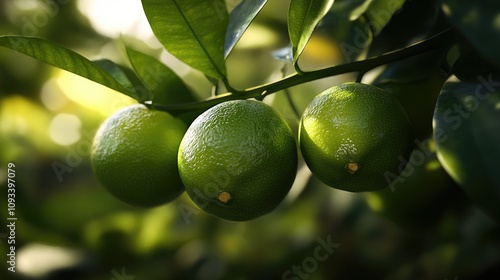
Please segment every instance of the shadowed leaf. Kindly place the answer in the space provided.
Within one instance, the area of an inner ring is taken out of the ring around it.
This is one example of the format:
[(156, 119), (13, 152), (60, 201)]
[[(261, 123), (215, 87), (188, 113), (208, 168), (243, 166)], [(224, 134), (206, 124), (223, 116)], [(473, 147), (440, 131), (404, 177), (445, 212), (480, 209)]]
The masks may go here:
[(35, 37), (13, 36), (0, 36), (0, 46), (2, 46), (29, 56), (46, 63), (86, 78), (127, 95), (139, 101), (139, 96), (133, 87), (128, 87), (122, 83), (128, 83), (124, 80), (118, 81), (113, 75), (96, 63), (93, 62), (73, 51), (62, 46), (45, 39)]

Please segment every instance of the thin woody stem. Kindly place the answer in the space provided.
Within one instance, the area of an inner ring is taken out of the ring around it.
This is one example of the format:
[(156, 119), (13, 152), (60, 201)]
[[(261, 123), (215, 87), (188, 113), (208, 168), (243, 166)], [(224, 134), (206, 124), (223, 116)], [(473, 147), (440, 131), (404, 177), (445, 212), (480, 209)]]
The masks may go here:
[(401, 49), (386, 53), (380, 56), (345, 64), (338, 65), (331, 67), (299, 74), (297, 73), (288, 76), (280, 80), (241, 91), (224, 93), (202, 101), (170, 105), (154, 104), (155, 108), (173, 113), (197, 109), (208, 108), (226, 101), (261, 97), (288, 88), (301, 84), (332, 76), (354, 72), (365, 73), (379, 66), (432, 50), (441, 45), (446, 44), (453, 40), (454, 34), (453, 29), (450, 28), (430, 38)]

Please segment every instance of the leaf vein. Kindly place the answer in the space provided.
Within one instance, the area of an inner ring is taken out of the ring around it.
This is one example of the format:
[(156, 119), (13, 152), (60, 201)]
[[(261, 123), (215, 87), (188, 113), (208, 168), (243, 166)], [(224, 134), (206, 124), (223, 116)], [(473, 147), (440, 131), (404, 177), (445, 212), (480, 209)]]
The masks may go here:
[(183, 11), (177, 2), (177, 0), (173, 0), (174, 3), (177, 9), (184, 20), (184, 21), (189, 28), (195, 39), (198, 43), (198, 44), (202, 49), (206, 56), (209, 60), (210, 62), (215, 68), (220, 76), (220, 77), (224, 77), (224, 75), (217, 65), (214, 60), (210, 55), (210, 54), (203, 44), (195, 30), (190, 23), (188, 18)]

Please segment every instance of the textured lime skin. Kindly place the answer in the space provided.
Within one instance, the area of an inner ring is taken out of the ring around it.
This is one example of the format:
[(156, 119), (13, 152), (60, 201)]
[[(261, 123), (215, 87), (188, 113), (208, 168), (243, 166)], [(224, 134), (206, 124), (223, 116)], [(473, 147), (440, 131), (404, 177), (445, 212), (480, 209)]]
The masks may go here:
[[(358, 83), (346, 83), (328, 89), (318, 95), (308, 106), (302, 116), (299, 129), (299, 142), (302, 153), (309, 168), (319, 179), (329, 186), (339, 189), (353, 192), (372, 191), (382, 189), (390, 184), (384, 175), (388, 172), (399, 174), (401, 162), (400, 158), (408, 159), (413, 147), (413, 139), (411, 127), (406, 113), (398, 101), (387, 92), (377, 87)], [(353, 173), (348, 171), (345, 166), (350, 163), (358, 164), (358, 170)]]
[(130, 205), (138, 207), (153, 207), (171, 201), (181, 194), (184, 189), (178, 172), (177, 161), (178, 147), (187, 128), (183, 123), (166, 112), (151, 110), (144, 106), (137, 104), (125, 108), (115, 113), (104, 122), (96, 133), (92, 146), (91, 161), (95, 175), (109, 192), (117, 198)]
[[(289, 191), (295, 178), (297, 166), (297, 147), (291, 130), (283, 119), (273, 108), (259, 101), (243, 100), (225, 102), (211, 108), (199, 116), (188, 129), (181, 143), (179, 151), (179, 171), (187, 192), (193, 201), (203, 210), (213, 215), (226, 220), (241, 221), (253, 219), (268, 213), (277, 207)], [(222, 194), (230, 196), (230, 200), (224, 203), (217, 198)]]

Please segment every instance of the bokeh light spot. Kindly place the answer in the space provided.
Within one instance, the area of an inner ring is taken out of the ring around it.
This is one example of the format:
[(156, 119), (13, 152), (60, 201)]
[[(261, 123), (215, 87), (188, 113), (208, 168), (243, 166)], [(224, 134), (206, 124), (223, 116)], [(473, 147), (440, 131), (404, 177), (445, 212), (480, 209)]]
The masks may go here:
[(57, 85), (56, 81), (53, 78), (45, 82), (41, 90), (40, 98), (45, 107), (50, 110), (55, 111), (67, 104), (68, 100)]
[(22, 274), (34, 277), (41, 277), (56, 269), (59, 269), (72, 266), (81, 262), (84, 257), (82, 253), (76, 250), (40, 244), (30, 244), (23, 247), (18, 253), (18, 264), (17, 271)]
[(89, 80), (63, 70), (59, 70), (55, 77), (57, 85), (68, 99), (81, 105), (89, 109), (96, 110), (104, 116), (108, 116), (117, 110), (131, 104), (138, 103), (134, 99)]
[(441, 166), (440, 162), (436, 159), (437, 160), (432, 160), (427, 163), (425, 167), (426, 170), (429, 171), (433, 171), (437, 170), (441, 168)]
[(116, 38), (123, 34), (130, 35), (139, 38), (146, 38), (145, 42), (149, 45), (156, 47), (160, 47), (152, 31), (148, 21), (143, 11), (142, 5), (141, 1), (131, 0), (108, 0), (104, 1), (94, 0), (81, 0), (77, 2), (79, 10), (88, 17), (93, 28), (98, 32), (108, 37)]
[(70, 145), (78, 141), (81, 137), (80, 129), (81, 127), (81, 121), (77, 116), (65, 113), (56, 115), (50, 124), (49, 129), (49, 134), (52, 140), (58, 144), (63, 145)]

